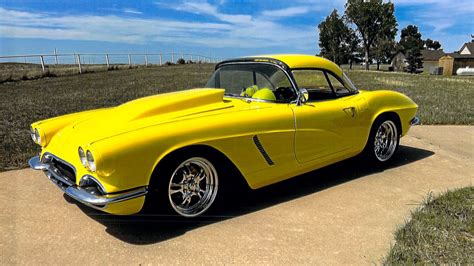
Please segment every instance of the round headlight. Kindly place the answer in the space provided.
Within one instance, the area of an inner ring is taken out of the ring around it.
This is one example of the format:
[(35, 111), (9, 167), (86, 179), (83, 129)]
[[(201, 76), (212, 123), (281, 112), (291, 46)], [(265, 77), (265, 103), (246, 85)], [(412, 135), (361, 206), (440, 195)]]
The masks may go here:
[(35, 131), (31, 126), (30, 128), (30, 134), (33, 141), (34, 142), (36, 143), (36, 136)]
[(41, 137), (39, 133), (38, 129), (35, 129), (34, 133), (35, 135), (36, 142), (37, 144), (41, 144)]
[(82, 165), (86, 168), (88, 167), (86, 157), (84, 150), (80, 147), (79, 146), (78, 152)]
[(96, 170), (96, 166), (92, 153), (88, 150), (86, 154), (87, 161), (89, 168), (92, 172), (95, 172)]

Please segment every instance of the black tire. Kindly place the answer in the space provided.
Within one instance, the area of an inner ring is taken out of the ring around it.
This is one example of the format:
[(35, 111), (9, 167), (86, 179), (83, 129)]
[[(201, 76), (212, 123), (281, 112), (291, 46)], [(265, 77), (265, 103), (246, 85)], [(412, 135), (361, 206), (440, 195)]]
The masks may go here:
[[(164, 159), (164, 160), (155, 171), (149, 185), (149, 191), (145, 203), (144, 211), (148, 212), (173, 215), (178, 215), (189, 218), (196, 217), (203, 214), (214, 206), (220, 190), (219, 175), (222, 171), (220, 168), (219, 159), (212, 154), (200, 155), (204, 153), (188, 152), (184, 152), (172, 155)], [(183, 201), (180, 205), (178, 201)]]
[(397, 119), (392, 116), (384, 115), (376, 119), (372, 125), (368, 140), (364, 149), (363, 153), (363, 157), (373, 163), (377, 165), (383, 165), (389, 162), (397, 151), (399, 146), (400, 138), (401, 133), (399, 128)]

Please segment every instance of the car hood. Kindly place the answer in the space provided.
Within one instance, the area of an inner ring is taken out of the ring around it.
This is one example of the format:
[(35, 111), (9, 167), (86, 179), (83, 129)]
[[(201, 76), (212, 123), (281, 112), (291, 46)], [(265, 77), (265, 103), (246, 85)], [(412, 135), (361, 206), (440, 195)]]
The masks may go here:
[(196, 115), (204, 115), (226, 109), (232, 109), (234, 106), (233, 102), (224, 100), (224, 89), (193, 89), (188, 90), (151, 96), (131, 101), (116, 107), (104, 109), (88, 112), (87, 116), (81, 117), (58, 132), (51, 140), (51, 142), (62, 143), (78, 140), (80, 145), (89, 145), (95, 142), (121, 134), (143, 128), (171, 122), (178, 119)]

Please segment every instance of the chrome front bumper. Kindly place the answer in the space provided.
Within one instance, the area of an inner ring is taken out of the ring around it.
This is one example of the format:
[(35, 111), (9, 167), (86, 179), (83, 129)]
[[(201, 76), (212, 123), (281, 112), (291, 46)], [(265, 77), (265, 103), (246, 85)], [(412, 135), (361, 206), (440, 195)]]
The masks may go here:
[(147, 187), (142, 187), (126, 191), (127, 192), (101, 195), (92, 194), (88, 191), (80, 187), (64, 176), (55, 168), (53, 164), (49, 163), (48, 160), (41, 161), (39, 156), (35, 156), (29, 160), (29, 164), (32, 169), (44, 171), (47, 177), (65, 193), (72, 198), (86, 205), (96, 209), (103, 210), (109, 205), (111, 204), (129, 200), (143, 196), (147, 194)]

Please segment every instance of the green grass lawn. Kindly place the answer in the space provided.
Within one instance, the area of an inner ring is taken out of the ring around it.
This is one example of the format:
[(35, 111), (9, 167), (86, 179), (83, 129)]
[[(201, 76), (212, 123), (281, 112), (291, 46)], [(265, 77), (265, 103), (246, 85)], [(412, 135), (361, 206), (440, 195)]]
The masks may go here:
[[(130, 100), (149, 95), (171, 91), (203, 86), (213, 71), (214, 65), (210, 64), (193, 64), (191, 65), (155, 66), (146, 68), (124, 69), (113, 71), (104, 71), (79, 75), (70, 75), (33, 80), (10, 82), (0, 84), (0, 171), (26, 166), (27, 160), (39, 150), (32, 142), (29, 136), (29, 126), (31, 122), (60, 115), (84, 110), (117, 105)], [(395, 90), (405, 93), (417, 102), (420, 107), (419, 115), (424, 124), (473, 124), (474, 79), (463, 77), (445, 77), (399, 73), (354, 71), (347, 72), (359, 89), (388, 89)], [(18, 67), (18, 73), (30, 70), (25, 64), (14, 64), (9, 67)], [(1, 65), (0, 72), (4, 72), (5, 65)]]
[(471, 265), (474, 262), (474, 186), (448, 192), (434, 200), (430, 194), (427, 199), (419, 209), (413, 212), (410, 220), (401, 228), (396, 232), (395, 237), (396, 242), (385, 260), (385, 264), (396, 265), (429, 264), (440, 265), (440, 264)]
[(347, 75), (351, 78), (358, 88), (371, 90), (386, 89), (398, 91), (405, 94), (415, 101), (419, 106), (419, 115), (423, 124), (466, 124), (470, 125), (474, 124), (474, 77), (458, 76), (447, 77), (443, 76), (436, 76), (421, 74), (414, 74), (390, 72), (362, 71), (350, 71)]

